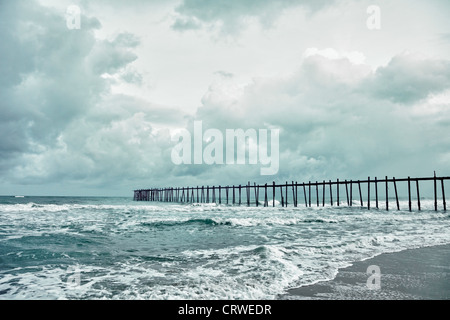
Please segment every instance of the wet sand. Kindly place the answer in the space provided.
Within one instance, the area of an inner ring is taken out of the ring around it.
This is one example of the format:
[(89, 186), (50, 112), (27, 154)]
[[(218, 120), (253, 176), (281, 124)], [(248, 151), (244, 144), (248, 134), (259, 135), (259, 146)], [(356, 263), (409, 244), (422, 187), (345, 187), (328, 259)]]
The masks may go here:
[[(340, 269), (335, 279), (307, 286), (289, 290), (287, 294), (280, 299), (347, 300), (370, 300), (374, 299), (381, 300), (446, 300), (450, 299), (450, 245), (437, 246), (412, 249), (394, 253), (386, 253), (364, 261), (356, 262), (350, 267)], [(374, 288), (377, 282), (375, 278), (369, 283), (370, 289), (367, 284), (370, 275), (366, 271), (371, 264), (380, 267), (379, 288)]]

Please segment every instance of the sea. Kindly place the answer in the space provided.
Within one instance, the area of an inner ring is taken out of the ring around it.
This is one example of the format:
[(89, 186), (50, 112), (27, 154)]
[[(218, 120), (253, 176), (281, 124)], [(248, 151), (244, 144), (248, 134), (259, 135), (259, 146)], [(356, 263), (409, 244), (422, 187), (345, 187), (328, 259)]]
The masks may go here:
[(345, 204), (305, 207), (304, 205), (283, 207), (278, 204), (274, 207), (198, 203), (182, 204), (155, 202), (136, 202), (130, 197), (0, 197), (0, 299), (152, 299), (156, 300), (245, 299), (285, 299), (289, 289), (334, 279), (339, 269), (383, 253), (450, 243), (450, 214), (442, 210), (434, 211), (434, 201), (421, 199), (422, 210), (409, 212), (407, 202), (400, 200), (401, 211), (396, 210), (395, 202), (390, 203), (390, 210), (361, 207), (357, 201), (350, 207)]

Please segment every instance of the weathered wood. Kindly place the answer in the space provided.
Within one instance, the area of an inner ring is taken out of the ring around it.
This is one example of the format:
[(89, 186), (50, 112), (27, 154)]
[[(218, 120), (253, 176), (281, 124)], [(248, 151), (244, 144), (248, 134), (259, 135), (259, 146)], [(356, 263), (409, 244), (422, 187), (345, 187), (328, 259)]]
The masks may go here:
[(297, 206), (296, 191), (295, 191), (297, 187), (296, 184), (294, 186), (294, 181), (292, 181), (292, 187), (293, 199), (293, 203), (294, 207), (298, 207)]
[(288, 204), (288, 183), (286, 180), (285, 195), (285, 205), (287, 208)]
[(379, 208), (378, 193), (378, 181), (376, 176), (375, 179), (375, 188), (376, 202), (376, 206), (377, 210)]
[(275, 191), (276, 193), (275, 188), (275, 181), (273, 181), (273, 207), (275, 207)]
[(305, 202), (305, 206), (308, 207), (308, 203), (306, 193), (305, 183), (303, 183), (304, 196)]
[(322, 189), (323, 189), (322, 200), (322, 205), (324, 208), (325, 204), (325, 180), (323, 180)]
[(411, 196), (411, 187), (410, 178), (408, 175), (408, 204), (409, 210), (411, 213), (412, 209)]
[(249, 180), (247, 187), (247, 205), (250, 206), (250, 182)]
[(386, 200), (386, 209), (388, 212), (389, 208), (389, 204), (388, 191), (388, 178), (386, 175), (385, 180), (385, 184)]
[(259, 186), (256, 185), (256, 181), (254, 184), (255, 200), (257, 208), (259, 204)]
[(233, 187), (233, 200), (232, 204), (235, 205), (235, 186), (233, 185), (232, 189)]
[(444, 183), (444, 179), (441, 179), (442, 196), (443, 204), (443, 208), (445, 212), (446, 210), (446, 203), (445, 196)]
[[(205, 186), (189, 187), (170, 187), (133, 190), (133, 200), (138, 201), (152, 201), (169, 202), (194, 203), (196, 198), (197, 202), (206, 203), (204, 202), (222, 203), (222, 186), (218, 185), (218, 190), (216, 186), (206, 186), (206, 196), (205, 193)], [(421, 208), (419, 181), (433, 181), (434, 185), (434, 209), (438, 209), (437, 199), (438, 195), (437, 184), (439, 179), (441, 184), (443, 208), (446, 212), (445, 186), (445, 180), (450, 180), (450, 177), (437, 177), (435, 171), (433, 177), (423, 178), (413, 178), (409, 177), (397, 180), (394, 176), (391, 180), (386, 176), (384, 180), (380, 180), (376, 177), (372, 181), (370, 176), (365, 180), (357, 180), (359, 191), (361, 206), (365, 205), (362, 198), (361, 183), (367, 183), (367, 207), (370, 211), (371, 205), (371, 184), (374, 183), (375, 187), (375, 196), (376, 208), (379, 209), (378, 187), (378, 183), (385, 183), (386, 189), (386, 210), (389, 210), (389, 182), (393, 182), (397, 209), (400, 210), (399, 197), (397, 186), (397, 182), (403, 182), (407, 183), (408, 198), (408, 209), (412, 212), (412, 195), (411, 182), (416, 182), (417, 202), (418, 211), (422, 209)], [(353, 198), (353, 181), (345, 180), (341, 182), (338, 178), (335, 182), (325, 180), (305, 183), (302, 183), (306, 207), (312, 207), (312, 200), (311, 189), (314, 185), (316, 189), (315, 193), (317, 207), (320, 207), (319, 184), (322, 185), (322, 206), (325, 207), (326, 197), (326, 185), (329, 184), (330, 190), (330, 202), (333, 206), (332, 184), (336, 184), (337, 200), (337, 204), (340, 205), (340, 185), (345, 184), (346, 199), (348, 206), (352, 206)], [(273, 207), (275, 207), (276, 195), (276, 187), (280, 188), (280, 197), (282, 207), (287, 207), (289, 202), (289, 192), (288, 188), (292, 187), (292, 199), (293, 207), (298, 207), (298, 182), (292, 181), (277, 185), (274, 180), (272, 184), (273, 196)], [(235, 192), (237, 188), (239, 192), (239, 204), (242, 204), (242, 187), (245, 187), (248, 207), (252, 204), (251, 195), (251, 188), (254, 187), (255, 199), (255, 205), (259, 207), (259, 188), (264, 187), (264, 205), (268, 207), (268, 202), (267, 183), (264, 185), (253, 184), (253, 187), (249, 181), (246, 185), (233, 186), (233, 204), (237, 203)], [(229, 202), (229, 193), (231, 186), (225, 187), (227, 201), (227, 205)], [(306, 185), (308, 185), (309, 198), (306, 194)], [(347, 187), (350, 182), (350, 195)], [(212, 192), (210, 197), (210, 188)]]
[(264, 207), (268, 207), (268, 194), (267, 183), (265, 183), (265, 194)]
[(361, 184), (360, 180), (358, 180), (358, 186), (360, 199), (360, 203), (361, 207), (365, 206), (363, 204), (362, 195), (361, 188)]
[(226, 186), (226, 203), (228, 206), (229, 202), (229, 186)]
[(333, 205), (333, 201), (332, 188), (332, 184), (330, 179), (329, 183), (330, 189), (329, 187), (330, 195), (330, 203), (332, 207)]
[(341, 206), (340, 205), (339, 201), (340, 203), (339, 190), (339, 179), (337, 179), (336, 187), (337, 189), (337, 206)]
[(348, 183), (346, 179), (345, 182), (346, 195), (347, 201), (347, 205), (350, 206), (349, 196), (348, 191)]
[(239, 190), (238, 188), (239, 192), (239, 205), (241, 205), (241, 185), (239, 185)]
[(419, 186), (419, 182), (416, 178), (416, 183), (417, 199), (418, 209), (420, 212), (421, 208), (420, 197)]
[(309, 207), (311, 207), (311, 182), (310, 180), (308, 185), (309, 189)]
[(316, 181), (316, 197), (317, 207), (319, 207), (319, 200), (318, 185), (318, 181)]
[(434, 171), (434, 206), (436, 212), (437, 210), (437, 183), (436, 174)]
[(352, 206), (353, 199), (352, 195), (353, 197), (353, 189), (352, 191), (353, 187), (353, 182), (354, 181), (350, 180), (350, 206)]
[(393, 177), (393, 181), (395, 193), (396, 201), (397, 205), (397, 209), (400, 210), (398, 195), (397, 190), (395, 177)]

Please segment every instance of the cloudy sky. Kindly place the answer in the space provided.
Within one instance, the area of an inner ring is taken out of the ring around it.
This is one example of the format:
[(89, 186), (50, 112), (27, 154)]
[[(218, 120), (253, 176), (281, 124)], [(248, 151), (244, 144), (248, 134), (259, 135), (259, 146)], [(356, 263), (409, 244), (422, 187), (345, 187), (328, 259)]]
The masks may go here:
[[(132, 189), (156, 186), (185, 186), (207, 184), (244, 184), (248, 182), (299, 181), (395, 176), (431, 176), (434, 170), (440, 175), (450, 175), (450, 2), (446, 0), (415, 1), (397, 0), (215, 0), (86, 1), (80, 0), (0, 0), (0, 195), (114, 195), (132, 196)], [(279, 129), (279, 172), (272, 176), (261, 176), (260, 165), (175, 165), (170, 158), (176, 142), (170, 138), (184, 127), (191, 132), (195, 120), (202, 121), (204, 129), (213, 128), (225, 133), (226, 129)], [(68, 21), (75, 21), (66, 11), (71, 4), (81, 9), (79, 29), (68, 27)], [(368, 28), (375, 16), (366, 10), (372, 5), (379, 7), (379, 29)]]

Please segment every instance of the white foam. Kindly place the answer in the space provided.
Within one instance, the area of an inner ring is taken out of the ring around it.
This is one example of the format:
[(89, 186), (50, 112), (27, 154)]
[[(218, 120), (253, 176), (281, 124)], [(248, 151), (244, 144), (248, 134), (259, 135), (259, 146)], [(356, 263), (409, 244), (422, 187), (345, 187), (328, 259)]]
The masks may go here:
[[(423, 207), (429, 209), (420, 212), (372, 210), (357, 208), (330, 207), (308, 208), (255, 207), (216, 205), (168, 205), (158, 204), (88, 205), (78, 204), (56, 205), (39, 205), (32, 203), (17, 205), (0, 205), (2, 214), (0, 240), (3, 244), (19, 240), (24, 237), (40, 237), (58, 234), (82, 236), (88, 240), (91, 233), (103, 235), (111, 243), (103, 254), (114, 256), (118, 252), (124, 255), (123, 250), (145, 245), (135, 242), (144, 238), (132, 238), (137, 235), (159, 236), (151, 226), (159, 224), (169, 229), (182, 224), (184, 233), (177, 239), (166, 239), (169, 245), (175, 247), (161, 261), (148, 259), (137, 252), (124, 261), (117, 259), (99, 266), (85, 261), (77, 261), (73, 252), (62, 252), (67, 260), (77, 262), (82, 284), (75, 289), (66, 286), (67, 279), (70, 275), (64, 265), (47, 265), (28, 268), (16, 268), (0, 272), (0, 291), (7, 292), (1, 297), (16, 299), (216, 299), (273, 299), (290, 288), (334, 278), (338, 269), (385, 252), (393, 252), (411, 248), (450, 243), (449, 232), (450, 220), (447, 212), (434, 212), (434, 202), (422, 201)], [(205, 243), (195, 243), (199, 231), (196, 222), (207, 221), (202, 228), (206, 234), (200, 240), (208, 239), (209, 231), (212, 238), (226, 234), (242, 236), (244, 242), (237, 244), (224, 236), (222, 248), (205, 248)], [(7, 253), (18, 259), (26, 259), (25, 248)], [(179, 252), (176, 247), (184, 248), (183, 239), (192, 244), (192, 248)], [(407, 202), (400, 202), (402, 208), (407, 208)], [(217, 223), (210, 225), (209, 219)]]

